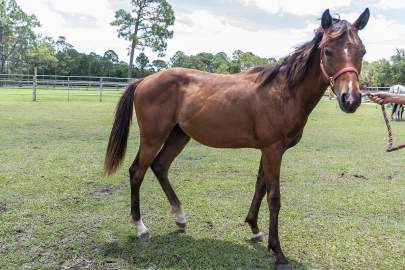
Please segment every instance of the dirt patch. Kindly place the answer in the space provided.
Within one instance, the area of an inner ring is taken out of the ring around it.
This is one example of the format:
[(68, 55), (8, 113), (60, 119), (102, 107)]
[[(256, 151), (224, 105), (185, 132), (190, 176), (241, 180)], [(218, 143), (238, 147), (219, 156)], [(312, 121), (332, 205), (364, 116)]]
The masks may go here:
[(18, 239), (23, 241), (28, 239), (28, 235), (27, 232), (21, 229), (16, 229), (15, 231), (15, 235), (16, 235)]
[(122, 259), (106, 259), (103, 263), (102, 269), (105, 270), (115, 270), (122, 269), (122, 264), (123, 266), (124, 262)]
[(8, 209), (6, 203), (4, 202), (0, 202), (0, 214), (7, 212)]
[(362, 175), (358, 174), (353, 174), (352, 176), (359, 179), (368, 180), (368, 178)]
[[(63, 198), (60, 200), (64, 203), (71, 204), (79, 204), (81, 202), (81, 198), (77, 197), (65, 198), (67, 197)], [(59, 208), (59, 205), (54, 203), (53, 208)]]
[(205, 156), (187, 156), (183, 158), (181, 158), (185, 160), (196, 161), (202, 160)]
[(63, 263), (61, 267), (61, 269), (66, 270), (75, 270), (86, 269), (90, 269), (92, 265), (92, 262), (89, 260), (83, 257), (77, 257)]
[(113, 188), (109, 187), (105, 187), (103, 188), (97, 188), (93, 190), (92, 194), (98, 199), (102, 199), (106, 197), (111, 196), (113, 193)]
[(338, 177), (339, 178), (349, 178), (351, 177), (364, 180), (368, 180), (369, 179), (365, 176), (360, 174), (355, 173), (353, 174), (349, 174), (346, 172), (341, 172)]
[(230, 169), (221, 170), (217, 171), (217, 173), (222, 175), (226, 174), (224, 175), (231, 173), (235, 174), (240, 173), (240, 170), (239, 169), (229, 168)]

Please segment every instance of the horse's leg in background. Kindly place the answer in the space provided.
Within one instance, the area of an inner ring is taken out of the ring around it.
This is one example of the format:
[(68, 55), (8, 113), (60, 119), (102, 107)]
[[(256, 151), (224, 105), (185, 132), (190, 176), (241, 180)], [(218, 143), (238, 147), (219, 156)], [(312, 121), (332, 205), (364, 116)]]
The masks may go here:
[(395, 120), (399, 121), (400, 119), (400, 114), (401, 106), (400, 104), (396, 104), (396, 109), (394, 119), (395, 117)]
[(400, 105), (400, 119), (402, 122), (403, 118), (404, 106), (402, 105)]
[(280, 199), (280, 170), (282, 158), (283, 153), (282, 148), (277, 145), (273, 145), (269, 147), (262, 150), (262, 157), (264, 177), (266, 185), (267, 195), (267, 199), (270, 212), (269, 237), (268, 248), (272, 250), (276, 256), (276, 260), (275, 262), (277, 269), (281, 270), (288, 269), (292, 269), (281, 248), (279, 239), (278, 230), (278, 219), (279, 211), (281, 206)]
[(398, 104), (394, 103), (393, 106), (391, 116), (391, 120), (395, 120), (395, 117), (397, 109)]
[(266, 185), (264, 179), (263, 169), (262, 165), (262, 161), (261, 159), (258, 172), (257, 179), (254, 196), (252, 200), (250, 208), (247, 216), (245, 220), (249, 225), (252, 231), (252, 235), (251, 240), (253, 242), (263, 241), (263, 235), (259, 228), (258, 227), (257, 223), (260, 206), (263, 198), (266, 193)]
[(167, 197), (172, 208), (172, 212), (176, 217), (176, 224), (180, 230), (184, 230), (186, 226), (186, 221), (184, 212), (181, 203), (171, 185), (168, 178), (168, 174), (170, 166), (175, 158), (179, 155), (189, 141), (190, 137), (184, 133), (182, 129), (177, 125), (172, 131), (166, 141), (163, 147), (153, 162), (151, 166), (152, 170), (158, 179), (161, 186)]
[(398, 104), (396, 104), (396, 108), (394, 118), (395, 120), (399, 120), (399, 113), (400, 105)]

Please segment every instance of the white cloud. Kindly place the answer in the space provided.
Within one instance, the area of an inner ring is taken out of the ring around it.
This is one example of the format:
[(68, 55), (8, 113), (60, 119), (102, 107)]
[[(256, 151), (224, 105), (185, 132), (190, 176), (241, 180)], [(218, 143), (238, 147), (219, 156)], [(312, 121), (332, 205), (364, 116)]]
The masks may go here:
[[(124, 40), (118, 39), (116, 31), (114, 27), (110, 26), (110, 22), (114, 20), (114, 11), (110, 5), (108, 0), (98, 0), (96, 5), (93, 1), (73, 0), (60, 0), (56, 1), (44, 0), (17, 0), (18, 4), (29, 14), (35, 14), (38, 18), (42, 25), (38, 32), (42, 34), (56, 38), (60, 36), (65, 36), (69, 42), (79, 51), (83, 51), (88, 53), (92, 51), (102, 55), (107, 49), (113, 49), (119, 54), (121, 59), (126, 60), (128, 43)], [(96, 18), (95, 27), (89, 27), (86, 25), (79, 27), (73, 22), (66, 22), (64, 17), (56, 10), (72, 14), (80, 14)]]
[(286, 55), (292, 51), (293, 47), (312, 38), (314, 29), (318, 26), (313, 24), (307, 25), (303, 25), (303, 29), (280, 29), (249, 31), (230, 24), (225, 17), (216, 16), (205, 11), (200, 10), (187, 14), (176, 14), (182, 17), (182, 20), (177, 22), (174, 29), (175, 34), (174, 40), (169, 42), (168, 54), (171, 55), (176, 51), (181, 50), (188, 54), (205, 51), (210, 52), (216, 52), (223, 51), (229, 54), (238, 49), (245, 51), (251, 51), (264, 57), (281, 57)]
[(400, 9), (405, 7), (405, 1), (403, 0), (381, 0), (374, 5), (377, 7), (379, 7), (385, 9)]
[(366, 59), (369, 60), (377, 60), (383, 58), (388, 58), (394, 54), (396, 49), (400, 48), (404, 48), (405, 44), (405, 25), (399, 23), (395, 21), (388, 19), (381, 15), (380, 15), (370, 17), (369, 23), (366, 27), (360, 34), (363, 38), (363, 42), (365, 45), (368, 53)]
[(278, 0), (274, 1), (262, 0), (240, 0), (241, 3), (245, 5), (255, 5), (260, 8), (272, 14), (281, 13), (289, 13), (297, 15), (316, 15), (320, 16), (325, 9), (329, 8), (333, 14), (333, 8), (350, 6), (352, 0), (344, 0), (330, 1), (328, 2), (324, 0), (303, 0), (299, 1), (295, 0)]

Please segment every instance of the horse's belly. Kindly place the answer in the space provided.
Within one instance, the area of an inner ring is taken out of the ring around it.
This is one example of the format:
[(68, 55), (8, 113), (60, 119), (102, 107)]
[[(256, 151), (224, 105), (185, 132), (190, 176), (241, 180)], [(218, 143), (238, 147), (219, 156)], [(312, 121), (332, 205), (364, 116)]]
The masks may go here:
[(188, 135), (195, 140), (200, 143), (211, 147), (220, 148), (258, 148), (258, 142), (251, 133), (247, 131), (237, 127), (229, 126), (218, 126), (213, 123), (205, 123), (201, 122), (199, 123), (191, 122), (193, 123), (179, 123), (180, 126), (184, 131)]

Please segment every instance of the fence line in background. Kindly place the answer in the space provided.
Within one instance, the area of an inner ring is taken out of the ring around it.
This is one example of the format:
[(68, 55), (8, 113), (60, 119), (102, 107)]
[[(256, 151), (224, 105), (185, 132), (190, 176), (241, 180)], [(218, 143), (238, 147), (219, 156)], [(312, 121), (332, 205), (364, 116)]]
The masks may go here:
[[(116, 97), (118, 95), (112, 95), (112, 91), (116, 91), (119, 93), (124, 90), (130, 78), (108, 77), (84, 76), (43, 75), (38, 74), (34, 71), (34, 75), (14, 74), (0, 74), (0, 88), (13, 89), (32, 89), (32, 100), (35, 101), (37, 100), (38, 89), (45, 90), (63, 90), (67, 92), (66, 94), (53, 94), (41, 93), (41, 96), (66, 96), (68, 102), (70, 101), (72, 96), (89, 96), (98, 97), (99, 101), (102, 102), (103, 97), (112, 96)], [(368, 87), (368, 91), (388, 91), (390, 87)], [(333, 99), (331, 92), (327, 91), (324, 96), (329, 96), (329, 99)], [(86, 94), (71, 93), (71, 91), (86, 91)], [(10, 95), (29, 95), (25, 93), (13, 93)], [(363, 100), (368, 101), (367, 96)], [(0, 93), (0, 95), (5, 93)]]
[[(0, 74), (0, 88), (13, 89), (21, 89), (23, 90), (32, 89), (32, 100), (36, 101), (38, 92), (37, 89), (46, 90), (63, 90), (67, 92), (67, 94), (46, 94), (40, 93), (44, 96), (67, 96), (68, 103), (72, 96), (98, 96), (101, 103), (104, 96), (115, 96), (104, 92), (107, 91), (117, 91), (117, 93), (123, 90), (131, 79), (127, 78), (111, 77), (81, 76), (44, 75), (35, 74), (35, 70), (33, 75), (17, 74)], [(79, 91), (88, 91), (88, 94), (71, 94), (72, 90)], [(15, 95), (29, 95), (25, 93), (18, 93)], [(94, 93), (96, 91), (99, 93)]]

